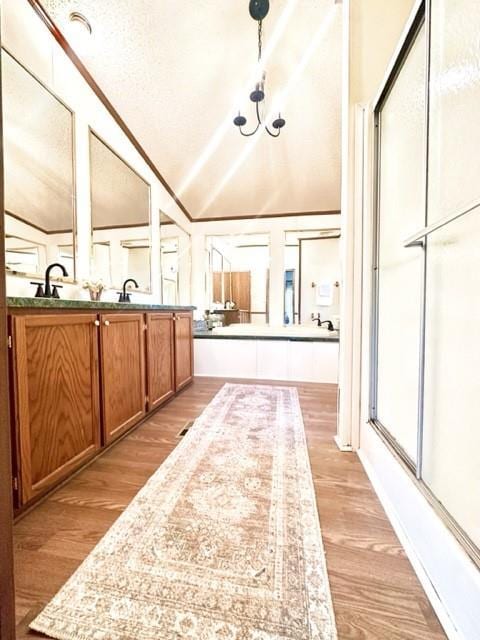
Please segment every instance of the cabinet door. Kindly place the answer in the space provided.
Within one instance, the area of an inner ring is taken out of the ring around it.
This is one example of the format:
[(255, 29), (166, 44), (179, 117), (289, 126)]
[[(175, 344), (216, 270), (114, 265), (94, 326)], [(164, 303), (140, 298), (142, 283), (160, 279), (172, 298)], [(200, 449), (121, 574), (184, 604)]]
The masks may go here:
[(187, 384), (193, 379), (193, 346), (192, 323), (192, 313), (177, 313), (175, 316), (175, 382), (176, 390), (180, 389)]
[(235, 303), (238, 309), (249, 311), (251, 310), (251, 272), (231, 272), (232, 292), (232, 299)]
[(18, 431), (19, 449), (18, 456), (21, 490), (21, 502), (24, 504), (57, 483), (95, 454), (100, 445), (98, 362), (98, 331), (95, 325), (96, 314), (62, 314), (53, 315), (19, 316), (13, 318), (13, 366), (15, 421)]
[(107, 444), (113, 441), (141, 419), (146, 414), (146, 406), (144, 340), (144, 314), (116, 313), (116, 314), (101, 314), (101, 379), (104, 439)]
[(147, 374), (148, 406), (149, 410), (155, 409), (175, 393), (174, 346), (174, 317), (172, 313), (149, 313), (146, 315), (147, 321)]

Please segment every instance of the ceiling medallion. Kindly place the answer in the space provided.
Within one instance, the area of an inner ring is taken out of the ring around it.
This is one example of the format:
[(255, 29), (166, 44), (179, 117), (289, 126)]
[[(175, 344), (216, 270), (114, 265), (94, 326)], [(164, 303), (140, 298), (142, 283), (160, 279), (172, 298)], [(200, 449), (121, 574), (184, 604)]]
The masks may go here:
[[(280, 113), (271, 125), (275, 131), (275, 133), (271, 131), (267, 125), (263, 123), (260, 111), (260, 103), (264, 102), (265, 96), (265, 81), (266, 75), (264, 71), (260, 81), (256, 83), (255, 90), (250, 93), (250, 100), (255, 104), (255, 108), (257, 123), (255, 129), (248, 133), (243, 131), (242, 127), (247, 123), (247, 119), (239, 112), (232, 122), (238, 127), (242, 136), (249, 137), (254, 135), (262, 125), (270, 136), (275, 137), (279, 136), (282, 128), (285, 126), (285, 122)], [(261, 63), (262, 49), (262, 21), (267, 16), (269, 9), (269, 0), (250, 0), (249, 7), (250, 16), (258, 23), (258, 63)]]
[(268, 13), (269, 9), (269, 0), (250, 0), (249, 7), (249, 11), (251, 16), (254, 20), (259, 21), (264, 19)]

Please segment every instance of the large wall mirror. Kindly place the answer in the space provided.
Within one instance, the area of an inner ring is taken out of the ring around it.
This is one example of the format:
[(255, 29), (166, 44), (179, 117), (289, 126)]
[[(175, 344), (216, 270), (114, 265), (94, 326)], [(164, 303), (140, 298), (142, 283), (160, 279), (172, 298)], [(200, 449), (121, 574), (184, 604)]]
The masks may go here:
[(95, 133), (90, 130), (91, 199), (92, 222), (91, 281), (102, 280), (106, 288), (120, 288), (127, 278), (134, 278), (140, 291), (151, 292), (151, 256), (150, 185), (140, 176)]
[(284, 296), (284, 324), (311, 324), (313, 318), (318, 319), (319, 314), (322, 321), (331, 321), (337, 329), (339, 315), (341, 270), (340, 263), (340, 229), (324, 229), (322, 230), (287, 231), (285, 235)]
[(207, 297), (210, 302), (210, 312), (219, 317), (224, 325), (243, 323), (266, 324), (269, 320), (269, 284), (270, 262), (270, 234), (240, 234), (236, 235), (210, 236), (205, 239), (209, 263), (209, 276), (207, 280)]
[(190, 295), (191, 245), (191, 239), (190, 234), (164, 212), (160, 212), (160, 256), (161, 278), (161, 295), (162, 303), (172, 305), (180, 304), (186, 300), (181, 300), (181, 292)]
[(6, 271), (17, 275), (42, 276), (48, 264), (58, 261), (64, 265), (69, 275), (67, 280), (75, 281), (75, 205), (73, 136), (74, 132), (73, 115), (69, 108), (3, 48), (2, 60), (3, 123), (4, 141)]

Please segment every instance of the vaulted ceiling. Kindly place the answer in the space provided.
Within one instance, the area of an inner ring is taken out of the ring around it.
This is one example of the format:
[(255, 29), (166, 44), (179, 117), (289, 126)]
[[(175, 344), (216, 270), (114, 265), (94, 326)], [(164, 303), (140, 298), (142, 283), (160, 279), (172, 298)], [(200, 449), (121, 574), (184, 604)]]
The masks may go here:
[[(252, 104), (247, 98), (259, 73), (256, 66), (257, 26), (248, 14), (248, 0), (62, 0), (43, 0), (43, 5), (156, 166), (193, 218), (336, 210), (340, 208), (340, 129), (341, 95), (341, 7), (332, 0), (271, 0), (270, 12), (264, 22), (264, 67), (266, 71), (267, 112), (276, 117), (279, 107), (287, 122), (279, 139), (273, 139), (264, 132), (249, 138), (242, 138), (232, 122), (239, 109), (253, 122)], [(92, 25), (92, 35), (86, 44), (76, 40), (69, 18), (71, 11), (82, 12)]]

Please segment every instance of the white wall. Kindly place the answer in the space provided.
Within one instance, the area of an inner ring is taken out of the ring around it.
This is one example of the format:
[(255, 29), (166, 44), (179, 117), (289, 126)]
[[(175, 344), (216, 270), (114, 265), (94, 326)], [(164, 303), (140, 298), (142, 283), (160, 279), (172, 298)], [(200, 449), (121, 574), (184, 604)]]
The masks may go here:
[[(340, 270), (339, 239), (334, 238), (330, 239), (324, 238), (313, 240), (303, 240), (301, 244), (302, 248), (301, 255), (301, 322), (307, 324), (311, 323), (311, 316), (320, 313), (321, 319), (333, 321), (334, 317), (339, 315), (339, 302), (340, 286), (335, 285), (340, 282), (341, 276)], [(317, 287), (323, 284), (329, 286), (331, 295), (330, 304), (318, 305)]]
[[(109, 145), (151, 185), (152, 255), (151, 263), (152, 281), (152, 294), (135, 294), (136, 300), (159, 301), (160, 292), (159, 209), (163, 211), (173, 220), (189, 231), (191, 224), (96, 96), (28, 3), (15, 0), (3, 0), (2, 5), (2, 44), (23, 64), (32, 72), (54, 93), (64, 101), (75, 113), (75, 129), (76, 212), (77, 220), (77, 282), (88, 279), (90, 270), (90, 221), (91, 217), (90, 194), (90, 177), (88, 127), (92, 127)], [(33, 295), (33, 289), (27, 279), (7, 276), (7, 295)], [(87, 293), (78, 285), (65, 285), (61, 297), (87, 298)], [(183, 302), (190, 303), (189, 271), (181, 287)], [(107, 292), (105, 299), (116, 299), (116, 294), (114, 290)], [(184, 261), (189, 264), (189, 258)]]

